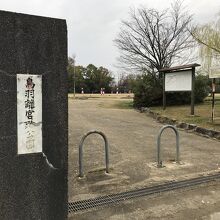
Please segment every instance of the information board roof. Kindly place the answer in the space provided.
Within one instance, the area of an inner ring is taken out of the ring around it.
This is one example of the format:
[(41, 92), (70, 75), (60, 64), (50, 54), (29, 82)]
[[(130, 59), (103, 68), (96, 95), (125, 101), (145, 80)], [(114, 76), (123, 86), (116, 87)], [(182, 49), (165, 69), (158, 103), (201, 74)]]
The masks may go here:
[(166, 68), (164, 68), (160, 69), (160, 72), (169, 72), (179, 70), (183, 70), (191, 68), (200, 66), (200, 64), (195, 63), (193, 64), (189, 64), (185, 65), (177, 66)]

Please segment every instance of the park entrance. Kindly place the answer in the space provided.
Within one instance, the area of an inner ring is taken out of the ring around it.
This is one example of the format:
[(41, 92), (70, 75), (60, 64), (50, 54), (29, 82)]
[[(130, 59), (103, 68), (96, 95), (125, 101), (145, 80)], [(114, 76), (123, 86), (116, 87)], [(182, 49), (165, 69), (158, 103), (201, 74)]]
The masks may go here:
[[(215, 164), (218, 164), (219, 158), (219, 141), (210, 139), (196, 135), (178, 128), (179, 138), (177, 138), (174, 130), (169, 128), (162, 129), (164, 125), (157, 122), (153, 119), (130, 108), (124, 108), (125, 104), (133, 100), (128, 94), (94, 95), (80, 94), (74, 99), (70, 94), (69, 99), (69, 208), (70, 219), (97, 219), (101, 216), (107, 218), (118, 218), (122, 215), (129, 219), (129, 217), (133, 211), (139, 213), (140, 220), (145, 208), (148, 207), (149, 215), (145, 214), (150, 219), (157, 210), (149, 209), (149, 204), (155, 200), (151, 197), (143, 197), (155, 194), (159, 198), (161, 203), (165, 205), (167, 201), (163, 194), (157, 194), (172, 189), (178, 189), (187, 185), (195, 187), (205, 182), (211, 182), (219, 179), (218, 169)], [(105, 148), (105, 143), (100, 135), (94, 134), (87, 136), (87, 132), (96, 130), (104, 133), (108, 141), (109, 163), (108, 173), (106, 171)], [(82, 140), (86, 140), (83, 143), (83, 174), (80, 178), (79, 160), (79, 156)], [(196, 194), (194, 198), (180, 200), (182, 201), (195, 202)], [(171, 193), (175, 198), (180, 197), (177, 190)], [(158, 150), (157, 139), (160, 144), (160, 156), (158, 157)], [(181, 207), (185, 207), (183, 203)], [(136, 211), (140, 208), (140, 212)]]

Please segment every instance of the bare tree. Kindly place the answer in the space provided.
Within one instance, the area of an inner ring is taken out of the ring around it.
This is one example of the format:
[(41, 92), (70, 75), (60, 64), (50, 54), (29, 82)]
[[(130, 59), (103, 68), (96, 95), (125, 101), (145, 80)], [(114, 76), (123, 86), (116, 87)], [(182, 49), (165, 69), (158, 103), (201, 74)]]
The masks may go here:
[(136, 10), (131, 10), (130, 15), (130, 21), (122, 21), (122, 24), (120, 32), (114, 42), (122, 54), (119, 58), (120, 64), (124, 65), (129, 68), (155, 73), (160, 69), (164, 67), (169, 67), (177, 59), (182, 59), (186, 50), (192, 46), (192, 39), (188, 27), (192, 17), (183, 9), (182, 5), (178, 0), (172, 4), (170, 9), (160, 12), (154, 9), (147, 9), (143, 7)]

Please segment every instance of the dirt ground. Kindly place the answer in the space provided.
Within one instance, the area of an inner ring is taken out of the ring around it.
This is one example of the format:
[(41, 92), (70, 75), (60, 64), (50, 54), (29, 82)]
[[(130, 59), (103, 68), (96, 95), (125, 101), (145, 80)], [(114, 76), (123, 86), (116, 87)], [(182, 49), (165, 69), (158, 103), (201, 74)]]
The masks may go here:
[[(163, 133), (162, 140), (162, 144), (163, 160), (165, 167), (159, 168), (155, 167), (156, 155), (156, 141), (158, 133), (162, 125), (158, 123), (153, 119), (132, 109), (123, 109), (119, 108), (121, 102), (125, 102), (125, 97), (117, 96), (106, 96), (101, 98), (99, 97), (86, 99), (69, 99), (69, 201), (75, 201), (99, 196), (143, 187), (174, 180), (178, 180), (219, 172), (220, 170), (220, 142), (202, 137), (183, 131), (179, 131), (180, 135), (180, 151), (181, 163), (180, 165), (173, 162), (175, 158), (175, 136), (173, 131), (167, 130)], [(176, 219), (220, 219), (220, 186), (219, 181), (211, 184), (198, 187), (186, 190), (180, 190), (125, 202), (113, 207), (102, 209), (89, 211), (71, 215), (70, 219), (84, 220), (86, 219), (90, 220), (109, 219), (113, 220), (122, 219)], [(99, 130), (105, 133), (108, 138), (110, 154), (110, 173), (105, 175), (104, 168), (104, 144), (102, 138), (96, 135), (92, 135), (87, 138), (84, 145), (84, 155), (83, 160), (85, 177), (81, 178), (78, 177), (78, 146), (83, 134), (91, 130)]]

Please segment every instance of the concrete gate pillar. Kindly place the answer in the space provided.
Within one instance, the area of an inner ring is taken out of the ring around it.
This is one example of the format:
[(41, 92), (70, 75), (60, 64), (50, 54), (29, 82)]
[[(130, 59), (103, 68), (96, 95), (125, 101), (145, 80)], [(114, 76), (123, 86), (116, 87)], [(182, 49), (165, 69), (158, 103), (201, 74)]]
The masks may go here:
[[(68, 207), (67, 189), (68, 151), (68, 123), (67, 76), (66, 65), (67, 67), (67, 29), (65, 20), (41, 17), (15, 13), (0, 11), (0, 220), (60, 220), (67, 219)], [(41, 83), (35, 82), (35, 88), (42, 89), (36, 96), (42, 97), (42, 107), (35, 99), (35, 104), (33, 114), (38, 114), (42, 109), (42, 121), (28, 121), (34, 129), (39, 125), (42, 130), (42, 137), (36, 136), (37, 141), (42, 144), (42, 149), (30, 152), (19, 141), (18, 133), (19, 125), (25, 122), (20, 122), (18, 115), (30, 119), (30, 115), (24, 112), (17, 113), (18, 105), (20, 101), (17, 98), (17, 74), (23, 74), (38, 75)], [(19, 148), (23, 149), (24, 153), (19, 153)]]

